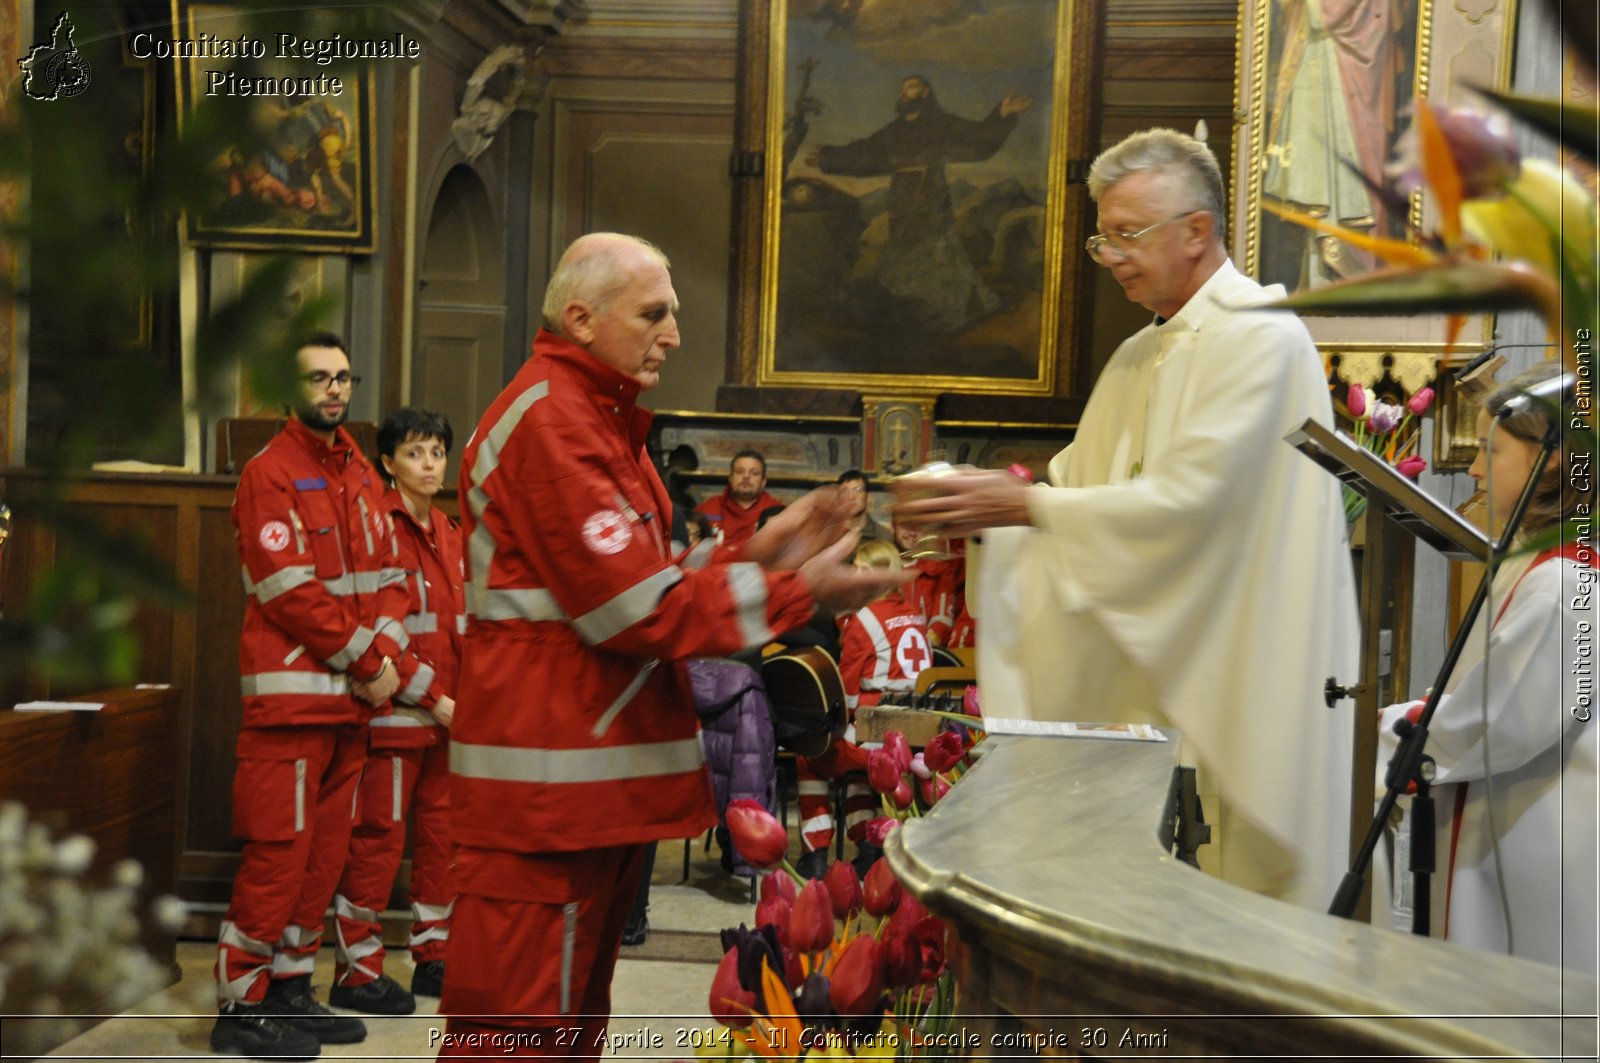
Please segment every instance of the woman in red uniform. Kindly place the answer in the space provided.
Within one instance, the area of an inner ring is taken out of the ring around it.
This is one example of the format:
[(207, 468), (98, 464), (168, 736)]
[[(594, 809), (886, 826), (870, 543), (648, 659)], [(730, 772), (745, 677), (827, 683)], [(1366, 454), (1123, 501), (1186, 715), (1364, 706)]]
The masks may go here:
[[(372, 719), (370, 746), (347, 863), (334, 904), (338, 928), (336, 979), (330, 1003), (375, 1014), (408, 1014), (416, 1008), (413, 994), (440, 995), (454, 890), (450, 876), (448, 777), (448, 729), (453, 713), (465, 615), (461, 537), (457, 524), (431, 504), (443, 483), (453, 431), (443, 415), (410, 407), (396, 410), (380, 425), (377, 442), (382, 466), (392, 485), (383, 500), (393, 523), (410, 599), (404, 624), (409, 641), (398, 661), (400, 686), (387, 713)], [(413, 913), (410, 947), (415, 966), (410, 993), (383, 973), (384, 950), (379, 915), (386, 906), (402, 855), (407, 814), (414, 816), (410, 901)]]

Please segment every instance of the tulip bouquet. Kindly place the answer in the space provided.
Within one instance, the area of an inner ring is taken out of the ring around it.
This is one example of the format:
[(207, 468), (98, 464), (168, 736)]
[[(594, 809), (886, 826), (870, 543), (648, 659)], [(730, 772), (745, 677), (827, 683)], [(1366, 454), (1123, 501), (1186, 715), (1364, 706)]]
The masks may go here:
[[(1347, 393), (1345, 406), (1352, 420), (1355, 441), (1392, 465), (1403, 475), (1414, 481), (1427, 466), (1427, 461), (1417, 453), (1421, 432), (1414, 420), (1425, 415), (1433, 403), (1433, 388), (1424, 387), (1399, 403), (1390, 403), (1378, 397), (1372, 389), (1352, 384)], [(1346, 520), (1353, 523), (1364, 511), (1366, 506), (1365, 496), (1345, 485), (1343, 495)]]
[[(756, 866), (782, 868), (763, 878), (752, 930), (743, 925), (721, 934), (725, 953), (711, 982), (710, 1013), (728, 1035), (698, 1049), (702, 1058), (837, 1059), (849, 1058), (952, 1059), (955, 985), (946, 961), (947, 927), (901, 887), (885, 859), (876, 860), (862, 880), (851, 862), (835, 861), (820, 880), (803, 880), (784, 859), (789, 837), (781, 824), (753, 800), (731, 802), (726, 819), (736, 847)], [(891, 731), (869, 757), (869, 776), (884, 801), (885, 814), (868, 822), (866, 841), (879, 847), (906, 817), (921, 814), (947, 792), (964, 767), (971, 741), (965, 728), (943, 732), (920, 753), (913, 755), (903, 734)]]

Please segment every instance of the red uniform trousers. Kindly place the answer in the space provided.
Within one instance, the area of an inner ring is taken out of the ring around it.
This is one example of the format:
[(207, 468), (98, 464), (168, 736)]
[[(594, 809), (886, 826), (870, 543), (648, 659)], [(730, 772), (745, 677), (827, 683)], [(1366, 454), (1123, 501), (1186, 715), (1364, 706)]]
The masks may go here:
[(358, 986), (375, 980), (382, 973), (385, 956), (380, 915), (387, 905), (403, 854), (408, 816), (414, 815), (410, 897), (413, 919), (409, 948), (416, 964), (444, 960), (449, 937), (449, 920), (455, 895), (451, 871), (448, 740), (438, 745), (408, 748), (373, 748), (369, 754), (360, 787), (348, 858), (334, 901), (338, 937), (335, 975), (337, 983)]
[(220, 931), (217, 967), (219, 1002), (260, 1002), (265, 996), (269, 979), (311, 974), (322, 934), (323, 919), (345, 862), (352, 824), (354, 795), (368, 746), (366, 724), (242, 728), (237, 745), (237, 765), (233, 788), (233, 830), (245, 842), (228, 910)]
[(845, 779), (845, 815), (846, 837), (858, 843), (863, 839), (866, 824), (880, 806), (877, 796), (866, 781), (867, 753), (851, 740), (854, 733), (852, 725), (848, 737), (837, 738), (832, 747), (817, 758), (797, 758), (798, 805), (803, 846), (806, 851), (825, 850), (834, 842), (835, 828), (830, 798), (830, 780)]
[(600, 1059), (610, 1013), (610, 987), (624, 927), (641, 876), (645, 845), (631, 845), (573, 852), (519, 853), (457, 847), (456, 880), (459, 892), (453, 917), (449, 973), (439, 1011), (449, 1016), (438, 1058), (545, 1058)]

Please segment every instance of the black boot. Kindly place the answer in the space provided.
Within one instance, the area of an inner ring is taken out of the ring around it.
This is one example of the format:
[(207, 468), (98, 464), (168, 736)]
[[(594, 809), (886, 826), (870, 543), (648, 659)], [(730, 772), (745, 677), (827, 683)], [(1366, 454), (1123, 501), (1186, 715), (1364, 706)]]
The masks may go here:
[(804, 879), (814, 880), (823, 878), (829, 861), (829, 852), (827, 848), (822, 848), (804, 851), (796, 866), (797, 873)]
[(864, 880), (868, 872), (876, 861), (883, 856), (883, 848), (864, 841), (857, 844), (857, 855), (853, 858), (852, 863), (860, 878)]
[(439, 997), (441, 995), (445, 969), (444, 961), (425, 961), (416, 965), (411, 985), (411, 993), (415, 996)]
[(257, 1059), (284, 1060), (310, 1060), (320, 1056), (320, 1042), (313, 1034), (296, 1028), (288, 1022), (274, 1016), (276, 1010), (273, 1004), (264, 1001), (256, 1004), (232, 1003), (223, 1006), (210, 1035), (210, 1047), (219, 1054), (244, 1056)]
[(416, 1008), (415, 997), (387, 975), (381, 974), (375, 980), (358, 985), (336, 984), (330, 989), (329, 1002), (334, 1006), (375, 1015), (394, 1016), (413, 1014)]
[(335, 1014), (312, 996), (310, 974), (283, 979), (273, 979), (263, 1004), (269, 1013), (277, 1016), (296, 1029), (312, 1034), (321, 1043), (344, 1044), (361, 1042), (365, 1039), (367, 1031), (364, 1023), (359, 1019)]

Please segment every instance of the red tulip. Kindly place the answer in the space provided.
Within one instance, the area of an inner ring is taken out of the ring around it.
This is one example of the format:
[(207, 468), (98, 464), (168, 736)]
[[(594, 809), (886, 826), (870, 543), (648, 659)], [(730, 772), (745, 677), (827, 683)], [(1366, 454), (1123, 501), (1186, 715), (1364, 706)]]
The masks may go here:
[(841, 919), (846, 918), (849, 912), (860, 909), (863, 897), (862, 888), (857, 872), (851, 862), (840, 860), (830, 864), (824, 875), (823, 881), (830, 897), (833, 915)]
[(965, 752), (965, 745), (960, 734), (954, 731), (944, 731), (931, 740), (923, 751), (924, 760), (928, 768), (935, 772), (944, 772), (959, 763)]
[(1434, 400), (1435, 394), (1433, 388), (1425, 387), (1412, 395), (1405, 405), (1414, 416), (1422, 416), (1429, 408)]
[(863, 884), (863, 905), (868, 913), (880, 918), (892, 911), (899, 902), (901, 891), (898, 881), (885, 859), (879, 858), (870, 868)]
[(922, 967), (921, 944), (913, 939), (908, 927), (898, 926), (893, 921), (882, 939), (883, 983), (890, 988), (907, 988), (918, 983)]
[(1351, 384), (1347, 392), (1346, 399), (1346, 408), (1352, 418), (1359, 419), (1366, 411), (1366, 393), (1363, 387), (1357, 384)]
[(919, 985), (935, 981), (944, 971), (946, 964), (945, 946), (947, 930), (942, 922), (933, 916), (922, 920), (910, 929), (908, 937), (917, 944), (920, 961), (920, 969), (917, 981)]
[(788, 942), (798, 952), (815, 952), (826, 948), (833, 940), (834, 922), (830, 895), (821, 881), (814, 880), (807, 883), (800, 892), (789, 916)]
[(881, 849), (890, 833), (900, 826), (900, 821), (894, 817), (880, 816), (867, 821), (864, 828), (864, 841)]
[(779, 871), (763, 876), (760, 885), (760, 898), (765, 901), (780, 897), (792, 904), (797, 896), (798, 890), (793, 877), (786, 872)]
[(892, 917), (892, 921), (903, 928), (908, 928), (929, 917), (927, 909), (913, 896), (907, 892), (902, 891), (901, 899)]
[(765, 869), (776, 866), (783, 858), (788, 846), (788, 834), (784, 827), (754, 799), (742, 798), (731, 802), (726, 810), (725, 818), (734, 846), (747, 863), (754, 867)]
[(1396, 469), (1404, 476), (1411, 479), (1416, 479), (1427, 466), (1427, 461), (1418, 455), (1410, 455), (1399, 460), (1396, 464)]
[(878, 1010), (883, 989), (883, 947), (877, 939), (866, 933), (854, 938), (840, 955), (833, 968), (831, 976), (830, 997), (835, 1008), (843, 1015), (864, 1015)]
[(891, 752), (894, 757), (899, 771), (903, 773), (910, 770), (912, 752), (908, 741), (903, 733), (898, 731), (890, 731), (885, 733), (882, 748)]
[(941, 777), (936, 776), (929, 779), (919, 781), (919, 787), (921, 796), (924, 804), (930, 806), (934, 804), (950, 790), (950, 784)]
[(974, 685), (968, 685), (963, 693), (963, 710), (966, 715), (981, 718), (982, 713), (978, 688)]
[(721, 1023), (733, 1027), (746, 1027), (753, 1021), (753, 1014), (745, 1008), (755, 1008), (756, 994), (741, 987), (738, 975), (738, 950), (730, 947), (720, 962), (714, 975), (710, 991), (709, 1008), (711, 1016)]
[(913, 802), (914, 796), (910, 783), (903, 776), (890, 794), (892, 800), (899, 809), (908, 809)]
[(780, 936), (786, 932), (789, 916), (793, 906), (791, 901), (781, 896), (775, 896), (758, 903), (755, 913), (755, 926), (760, 927), (771, 925), (780, 932)]
[(892, 792), (900, 783), (903, 770), (892, 752), (886, 746), (870, 752), (868, 762), (868, 781), (875, 791), (882, 793)]
[(807, 976), (802, 965), (799, 952), (786, 942), (783, 947), (784, 973), (786, 984), (792, 986), (798, 986), (803, 984)]

